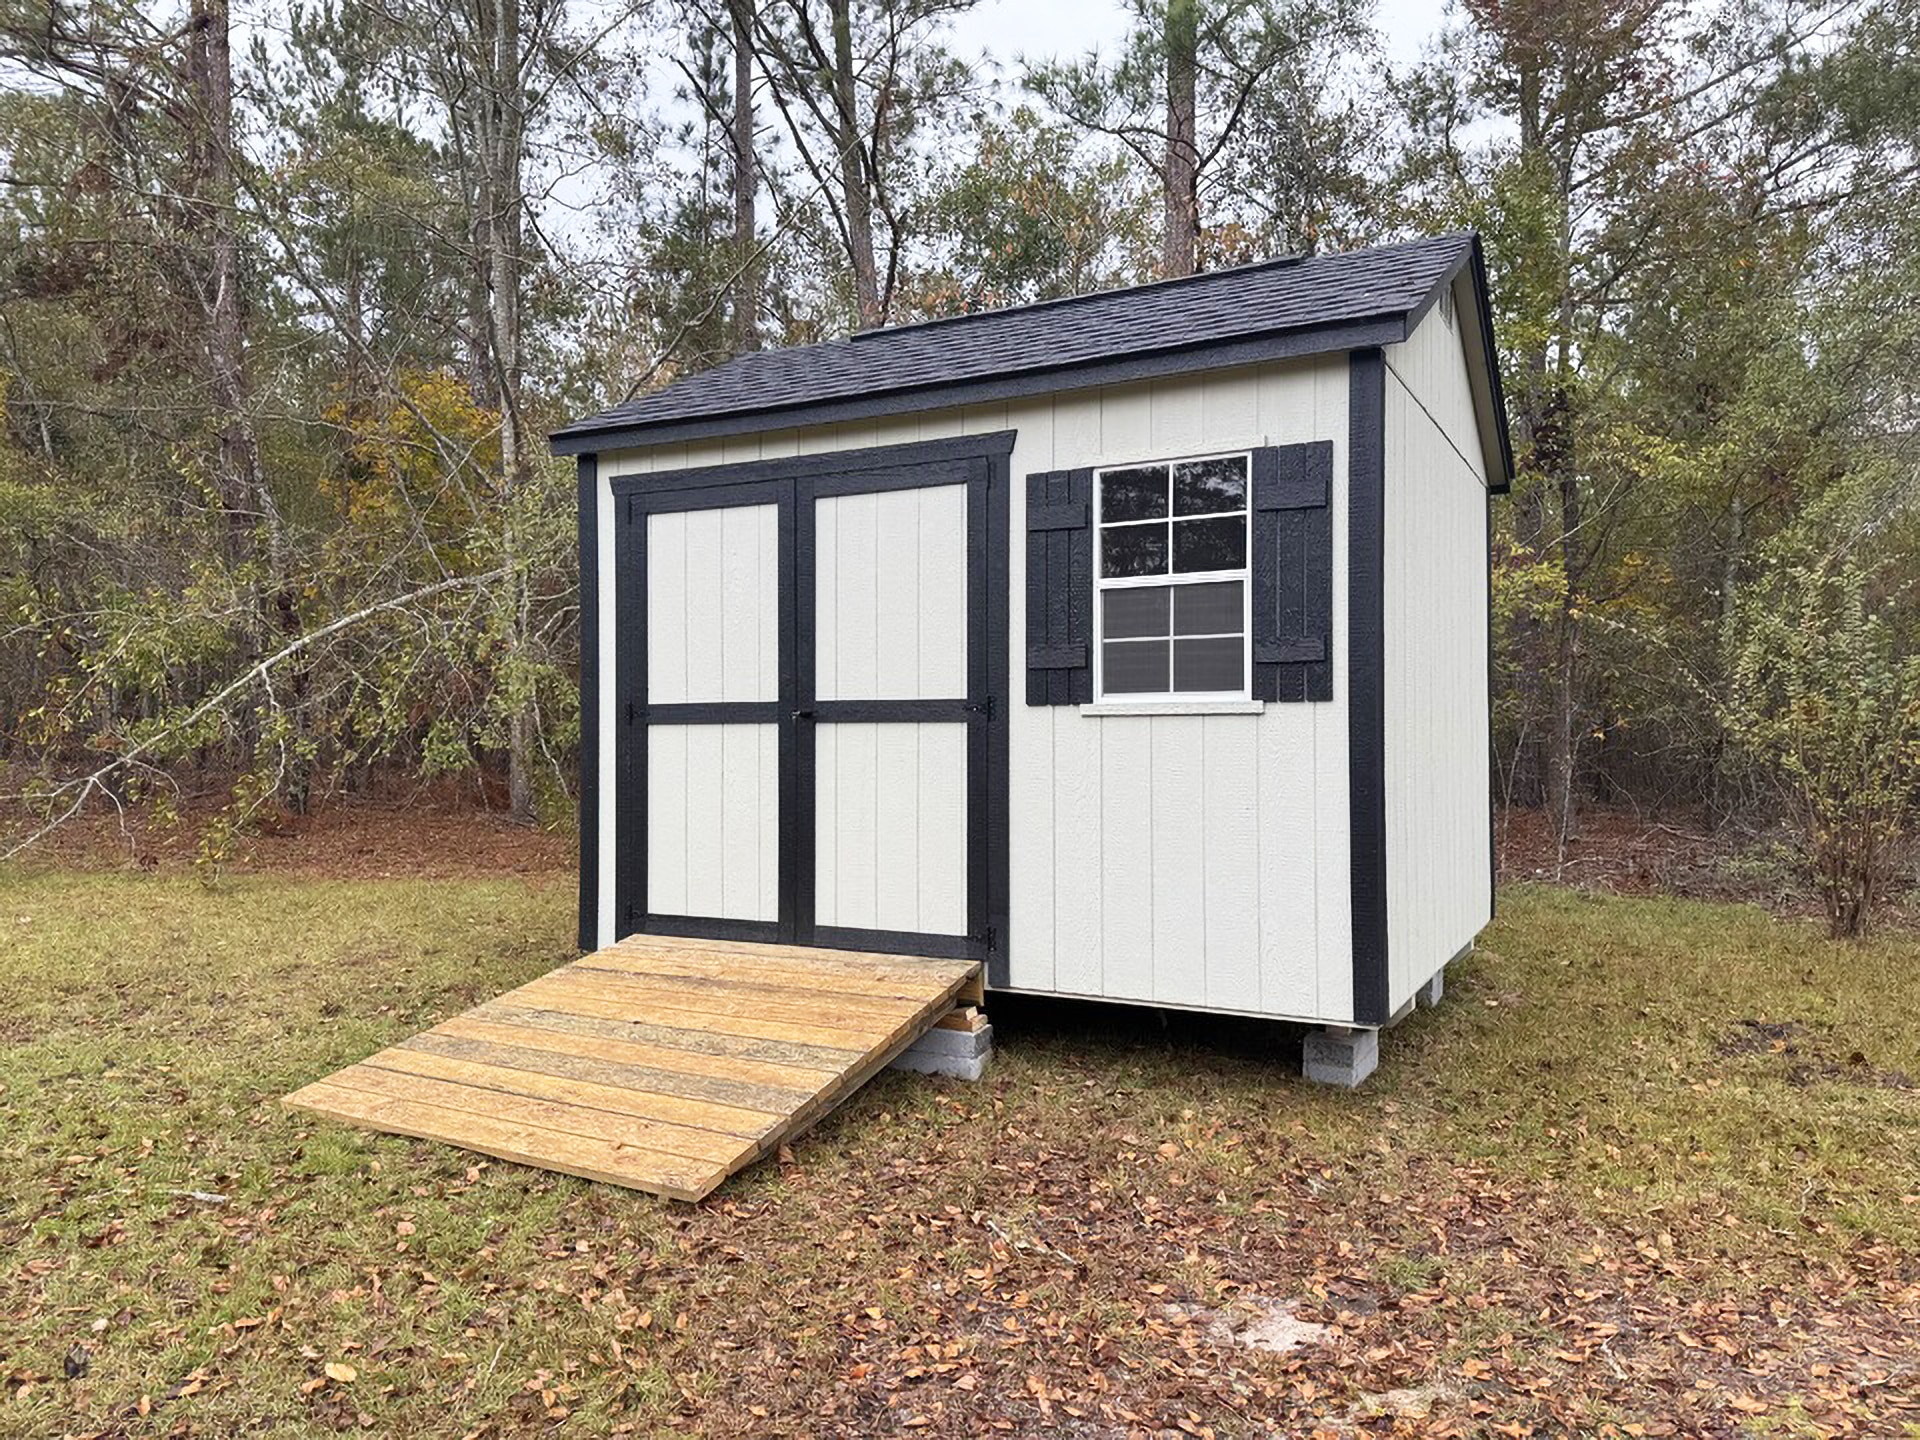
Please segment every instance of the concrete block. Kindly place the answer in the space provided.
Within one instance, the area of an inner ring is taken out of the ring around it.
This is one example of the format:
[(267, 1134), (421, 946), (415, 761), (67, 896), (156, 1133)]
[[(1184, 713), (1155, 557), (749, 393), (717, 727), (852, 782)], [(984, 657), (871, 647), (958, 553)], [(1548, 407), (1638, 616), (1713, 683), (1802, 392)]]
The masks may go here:
[(978, 1081), (984, 1074), (992, 1054), (992, 1026), (987, 1023), (974, 1032), (935, 1028), (924, 1034), (890, 1063), (890, 1068), (940, 1075), (971, 1081)]
[(1416, 993), (1416, 998), (1419, 1004), (1429, 1009), (1438, 1007), (1444, 995), (1444, 968), (1436, 972)]
[(1309, 1081), (1351, 1089), (1357, 1087), (1378, 1067), (1379, 1031), (1371, 1029), (1349, 1029), (1341, 1027), (1328, 1027), (1307, 1033), (1302, 1042), (1302, 1074)]

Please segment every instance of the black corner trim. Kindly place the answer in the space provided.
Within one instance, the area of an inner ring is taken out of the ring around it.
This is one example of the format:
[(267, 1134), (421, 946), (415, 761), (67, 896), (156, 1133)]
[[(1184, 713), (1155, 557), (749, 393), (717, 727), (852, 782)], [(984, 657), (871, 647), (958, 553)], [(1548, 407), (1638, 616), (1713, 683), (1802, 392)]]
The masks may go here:
[(578, 890), (577, 943), (582, 952), (598, 948), (599, 699), (601, 680), (598, 670), (598, 494), (596, 454), (581, 454), (577, 463), (579, 703)]
[(1092, 701), (1092, 468), (1031, 473), (1026, 480), (1027, 553), (1026, 641), (1027, 705), (1084, 705)]
[(1389, 1018), (1387, 852), (1385, 767), (1384, 496), (1384, 355), (1380, 349), (1362, 349), (1350, 356), (1348, 467), (1348, 658), (1349, 770), (1353, 1018), (1357, 1025), (1384, 1025)]
[(1332, 527), (1331, 523), (1332, 443), (1323, 441), (1255, 449), (1252, 458), (1253, 502), (1252, 588), (1254, 697), (1265, 701), (1296, 702), (1326, 701), (1332, 698), (1331, 633)]

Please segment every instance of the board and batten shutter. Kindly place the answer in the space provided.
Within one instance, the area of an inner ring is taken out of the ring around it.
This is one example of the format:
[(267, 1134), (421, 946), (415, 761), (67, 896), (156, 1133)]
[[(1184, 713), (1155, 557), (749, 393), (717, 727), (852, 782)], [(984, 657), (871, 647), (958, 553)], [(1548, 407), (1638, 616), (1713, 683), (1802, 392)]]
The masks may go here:
[(1081, 469), (1034, 473), (1027, 476), (1027, 704), (1032, 705), (1082, 705), (1092, 701), (1093, 558), (1091, 525), (1092, 469)]
[[(1331, 442), (1321, 441), (1252, 451), (1251, 582), (1253, 697), (1265, 701), (1313, 701), (1331, 699)], [(1030, 706), (1092, 703), (1093, 590), (1092, 469), (1031, 473), (1027, 478), (1027, 702)]]
[(1331, 516), (1332, 444), (1327, 441), (1255, 449), (1252, 458), (1251, 594), (1253, 698), (1268, 701), (1319, 701), (1331, 699)]

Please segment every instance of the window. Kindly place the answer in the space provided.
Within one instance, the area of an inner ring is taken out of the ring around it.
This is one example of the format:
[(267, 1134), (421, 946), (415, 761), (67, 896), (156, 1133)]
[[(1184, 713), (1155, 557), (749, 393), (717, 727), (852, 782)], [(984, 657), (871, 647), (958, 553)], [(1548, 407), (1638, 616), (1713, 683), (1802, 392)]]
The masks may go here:
[(1248, 693), (1248, 527), (1249, 453), (1110, 467), (1095, 472), (1098, 576), (1097, 694), (1106, 699), (1186, 698), (1245, 699)]

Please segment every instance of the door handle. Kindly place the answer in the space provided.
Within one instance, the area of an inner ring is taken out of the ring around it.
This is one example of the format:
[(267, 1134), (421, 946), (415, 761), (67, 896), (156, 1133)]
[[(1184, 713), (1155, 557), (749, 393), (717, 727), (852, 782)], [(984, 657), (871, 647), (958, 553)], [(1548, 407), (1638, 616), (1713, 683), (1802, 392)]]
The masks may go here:
[(816, 712), (812, 707), (795, 709), (790, 716), (794, 721), (810, 721), (816, 719)]

